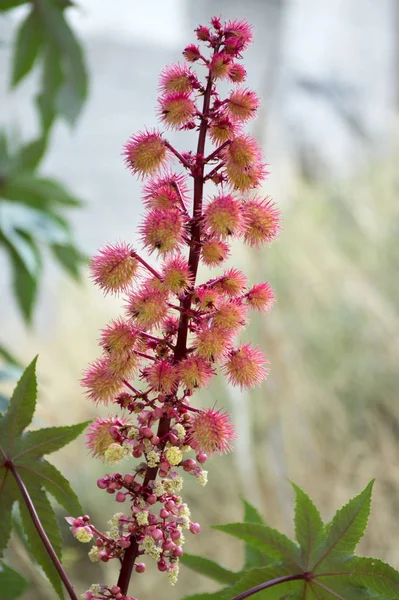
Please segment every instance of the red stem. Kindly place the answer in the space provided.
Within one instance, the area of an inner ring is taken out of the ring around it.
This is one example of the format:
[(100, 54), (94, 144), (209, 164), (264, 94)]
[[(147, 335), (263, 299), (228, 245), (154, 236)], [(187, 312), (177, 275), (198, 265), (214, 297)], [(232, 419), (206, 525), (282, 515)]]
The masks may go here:
[[(191, 239), (188, 263), (193, 279), (193, 288), (195, 283), (199, 262), (201, 247), (201, 227), (200, 220), (202, 212), (203, 189), (204, 183), (204, 164), (203, 160), (208, 122), (207, 115), (209, 110), (213, 80), (209, 74), (204, 96), (203, 109), (203, 115), (200, 127), (197, 149), (197, 163), (195, 171), (193, 171), (194, 185), (193, 208), (193, 220), (191, 228)], [(181, 302), (181, 312), (176, 344), (174, 352), (174, 361), (178, 362), (186, 356), (189, 318), (188, 314), (190, 309), (193, 291), (189, 291)], [(127, 594), (130, 581), (135, 561), (138, 555), (139, 549), (136, 539), (133, 534), (130, 539), (131, 545), (127, 548), (123, 558), (117, 585), (120, 589), (122, 594)], [(165, 416), (160, 419), (157, 435), (161, 440), (166, 438), (170, 428), (170, 418)], [(147, 467), (143, 485), (144, 487), (157, 476), (158, 467)], [(164, 143), (186, 167), (190, 167), (187, 162), (169, 143)]]
[(71, 599), (72, 600), (79, 600), (70, 581), (42, 525), (31, 499), (28, 491), (13, 463), (9, 459), (5, 464), (12, 473), (20, 490), (35, 527), (42, 542), (61, 579)]
[(278, 578), (262, 583), (239, 594), (230, 600), (243, 600), (248, 597), (258, 592), (269, 588), (279, 584), (291, 581), (300, 580), (307, 580), (307, 573), (300, 573), (302, 574), (291, 575), (285, 576)]

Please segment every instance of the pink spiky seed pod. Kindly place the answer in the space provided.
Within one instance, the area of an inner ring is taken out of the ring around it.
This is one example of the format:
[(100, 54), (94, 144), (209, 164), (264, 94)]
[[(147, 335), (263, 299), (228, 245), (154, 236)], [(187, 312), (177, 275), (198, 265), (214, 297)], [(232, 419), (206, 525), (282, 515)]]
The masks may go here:
[(220, 454), (226, 453), (232, 450), (231, 442), (236, 438), (236, 433), (232, 424), (230, 416), (226, 411), (212, 409), (204, 410), (194, 415), (190, 422), (190, 426), (187, 440), (189, 445), (197, 452), (203, 452), (210, 455), (217, 453)]
[(124, 356), (132, 351), (138, 337), (138, 333), (131, 323), (128, 322), (121, 318), (114, 320), (101, 331), (100, 345), (103, 349), (109, 352), (111, 355)]
[(231, 116), (239, 121), (244, 122), (256, 116), (256, 112), (260, 105), (260, 101), (255, 92), (248, 89), (237, 89), (230, 94), (227, 105), (227, 108)]
[(166, 172), (159, 176), (148, 181), (144, 187), (143, 199), (146, 206), (151, 209), (158, 209), (163, 210), (179, 206), (180, 198), (184, 205), (188, 198), (188, 188), (186, 179), (183, 174)]
[(88, 426), (86, 434), (86, 444), (91, 452), (93, 457), (98, 457), (104, 460), (104, 455), (108, 447), (115, 442), (115, 432), (119, 432), (129, 425), (129, 420), (122, 417), (118, 418), (108, 416), (107, 418), (97, 418)]
[(247, 307), (239, 301), (228, 300), (219, 304), (216, 310), (212, 316), (212, 326), (215, 326), (218, 330), (225, 331), (231, 336), (237, 335), (247, 322)]
[(181, 92), (185, 93), (193, 91), (193, 85), (197, 80), (197, 78), (187, 65), (174, 64), (165, 67), (161, 73), (160, 78), (160, 88), (162, 93), (177, 92)]
[(217, 266), (221, 265), (230, 255), (230, 248), (228, 244), (222, 240), (212, 237), (205, 240), (202, 245), (201, 252), (201, 257), (204, 264), (210, 267)]
[(250, 389), (258, 385), (267, 377), (268, 371), (264, 366), (268, 361), (258, 347), (246, 344), (232, 350), (228, 354), (227, 360), (223, 366), (223, 370), (229, 382), (236, 386), (240, 386), (241, 389), (246, 388)]
[(141, 227), (142, 238), (144, 246), (151, 252), (157, 250), (160, 254), (164, 254), (172, 252), (176, 250), (182, 245), (184, 232), (183, 226), (184, 222), (181, 212), (178, 208), (172, 208), (167, 210), (153, 209), (147, 214)]
[(210, 62), (210, 71), (212, 78), (216, 80), (220, 79), (224, 79), (228, 77), (230, 68), (230, 65), (232, 61), (231, 56), (224, 52), (218, 52), (213, 55)]
[(201, 58), (201, 54), (198, 46), (194, 44), (190, 44), (185, 47), (185, 48), (183, 52), (183, 55), (186, 60), (191, 63), (195, 62)]
[(275, 296), (274, 292), (272, 288), (266, 281), (262, 283), (256, 284), (250, 289), (246, 295), (246, 300), (249, 307), (255, 309), (260, 312), (268, 312), (274, 304), (275, 300)]
[(235, 297), (241, 295), (245, 288), (247, 283), (247, 279), (245, 275), (239, 269), (231, 268), (222, 275), (214, 286), (217, 291), (231, 297)]
[(254, 198), (243, 203), (244, 229), (243, 234), (244, 242), (251, 246), (258, 247), (265, 243), (269, 243), (275, 240), (280, 230), (280, 212), (276, 207), (275, 203), (269, 198)]
[(168, 158), (168, 151), (161, 134), (155, 131), (147, 131), (143, 132), (139, 132), (131, 137), (125, 144), (123, 153), (125, 157), (125, 165), (136, 175), (143, 177), (154, 174), (163, 166)]
[(185, 291), (192, 283), (192, 275), (189, 268), (187, 260), (180, 256), (170, 258), (164, 264), (162, 270), (162, 284), (167, 291), (178, 295)]
[(216, 308), (216, 306), (221, 297), (219, 293), (215, 288), (217, 286), (208, 287), (207, 285), (203, 285), (198, 287), (195, 291), (192, 298), (193, 301), (201, 311), (207, 312), (212, 311)]
[(150, 329), (161, 324), (167, 314), (168, 309), (167, 302), (167, 297), (164, 291), (147, 284), (136, 292), (132, 292), (128, 298), (126, 307), (127, 313), (139, 327), (146, 329)]
[(209, 28), (205, 26), (201, 25), (195, 30), (195, 31), (197, 39), (200, 41), (208, 42), (211, 38), (211, 34)]
[(241, 191), (245, 191), (258, 186), (267, 174), (263, 160), (261, 149), (254, 138), (248, 135), (242, 135), (235, 138), (223, 151), (223, 156), (226, 164), (225, 171), (229, 183), (235, 188)]
[(231, 342), (232, 335), (230, 331), (212, 325), (209, 329), (203, 329), (196, 334), (195, 344), (197, 355), (211, 362), (221, 359), (226, 353)]
[(239, 54), (249, 46), (253, 38), (252, 27), (246, 20), (231, 20), (226, 23), (224, 29), (225, 43), (226, 51), (234, 52), (235, 54)]
[(116, 397), (123, 389), (124, 385), (122, 379), (114, 374), (110, 367), (109, 361), (109, 357), (100, 357), (85, 369), (81, 383), (86, 390), (86, 394), (89, 399), (96, 403), (101, 403), (106, 405)]
[(191, 355), (183, 359), (178, 366), (178, 373), (180, 382), (184, 385), (186, 389), (190, 391), (207, 386), (210, 380), (215, 373), (210, 363), (205, 359), (192, 353)]
[(240, 125), (230, 119), (227, 115), (223, 114), (220, 116), (214, 118), (211, 122), (209, 126), (209, 135), (211, 139), (214, 144), (218, 145), (222, 144), (235, 137), (240, 131), (239, 126)]
[(206, 205), (204, 212), (204, 222), (205, 226), (211, 235), (218, 237), (226, 237), (239, 234), (240, 232), (243, 220), (239, 201), (230, 194), (223, 194), (216, 197)]
[(92, 280), (103, 290), (105, 294), (110, 293), (114, 294), (125, 291), (130, 285), (137, 272), (139, 265), (137, 258), (135, 258), (134, 253), (129, 245), (124, 243), (117, 244), (108, 244), (92, 257), (89, 266)]
[(170, 394), (177, 389), (177, 368), (170, 361), (161, 359), (158, 360), (146, 370), (145, 375), (146, 379), (150, 385), (156, 389), (156, 390), (166, 394)]
[(245, 81), (247, 74), (246, 70), (245, 69), (240, 63), (232, 63), (229, 70), (229, 79), (234, 83), (241, 83)]
[(190, 94), (186, 92), (170, 92), (165, 94), (159, 99), (160, 115), (163, 122), (169, 127), (173, 129), (180, 129), (189, 123), (195, 116), (197, 111), (195, 103)]

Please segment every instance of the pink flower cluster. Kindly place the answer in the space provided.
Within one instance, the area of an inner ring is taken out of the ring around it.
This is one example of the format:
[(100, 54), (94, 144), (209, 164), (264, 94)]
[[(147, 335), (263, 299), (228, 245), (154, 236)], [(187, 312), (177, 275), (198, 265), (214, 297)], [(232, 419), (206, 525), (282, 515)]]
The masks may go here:
[[(256, 93), (243, 86), (247, 73), (239, 61), (252, 38), (251, 27), (244, 21), (223, 22), (214, 17), (209, 28), (201, 25), (196, 31), (197, 39), (205, 48), (205, 52), (196, 44), (187, 45), (183, 53), (186, 63), (168, 66), (160, 76), (159, 118), (166, 128), (198, 131), (197, 151), (181, 152), (172, 146), (160, 131), (146, 130), (131, 137), (124, 147), (125, 162), (132, 173), (147, 180), (142, 190), (145, 215), (140, 229), (142, 244), (149, 255), (156, 252), (161, 262), (156, 268), (127, 243), (108, 244), (91, 261), (92, 280), (106, 293), (124, 295), (125, 313), (102, 330), (100, 340), (102, 355), (87, 368), (82, 381), (88, 396), (93, 402), (121, 407), (123, 416), (96, 419), (88, 428), (88, 445), (93, 455), (113, 464), (132, 456), (139, 460), (132, 473), (107, 475), (97, 481), (99, 488), (114, 496), (116, 502), (129, 508), (113, 516), (109, 533), (98, 532), (85, 516), (71, 521), (73, 534), (82, 541), (96, 540), (89, 557), (93, 560), (119, 559), (122, 565), (117, 587), (109, 588), (97, 584), (83, 597), (125, 599), (132, 570), (143, 573), (145, 566), (139, 557), (146, 555), (156, 559), (160, 571), (167, 571), (172, 584), (176, 581), (184, 537), (183, 530), (199, 533), (199, 525), (190, 521), (190, 512), (180, 495), (183, 471), (193, 476), (204, 486), (208, 477), (203, 467), (208, 455), (229, 451), (235, 434), (228, 414), (220, 409), (199, 410), (191, 405), (192, 392), (207, 385), (219, 368), (231, 384), (247, 389), (259, 384), (267, 376), (266, 360), (259, 348), (236, 341), (248, 320), (249, 310), (268, 311), (274, 302), (274, 293), (268, 282), (247, 286), (247, 277), (236, 268), (222, 268), (230, 252), (230, 241), (235, 237), (254, 247), (273, 241), (279, 232), (279, 212), (270, 198), (254, 192), (267, 175), (260, 147), (242, 128), (255, 115), (260, 103)], [(196, 281), (199, 263), (220, 271), (203, 284)], [(218, 96), (217, 81), (224, 80), (235, 86), (225, 99)], [(204, 82), (197, 73), (205, 70)], [(180, 167), (176, 173), (172, 160)], [(205, 184), (212, 190), (205, 194)]]

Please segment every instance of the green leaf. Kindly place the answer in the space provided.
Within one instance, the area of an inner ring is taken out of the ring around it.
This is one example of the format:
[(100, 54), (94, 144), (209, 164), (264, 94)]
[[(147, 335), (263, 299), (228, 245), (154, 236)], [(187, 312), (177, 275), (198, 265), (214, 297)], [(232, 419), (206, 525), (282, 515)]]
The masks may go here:
[(18, 465), (25, 456), (34, 457), (38, 457), (46, 455), (56, 451), (63, 447), (78, 437), (86, 428), (90, 421), (76, 424), (77, 425), (59, 427), (43, 428), (37, 431), (26, 432), (20, 439), (14, 448), (14, 461), (18, 461)]
[(4, 564), (0, 562), (0, 600), (14, 600), (18, 598), (25, 590), (29, 585), (27, 581), (18, 572)]
[(18, 305), (27, 324), (30, 325), (32, 321), (33, 311), (36, 299), (38, 282), (37, 277), (28, 271), (25, 265), (16, 254), (11, 254), (13, 273), (13, 289)]
[[(251, 544), (245, 543), (245, 570), (268, 565), (270, 562), (268, 555), (255, 548)], [(265, 524), (264, 521), (256, 508), (252, 506), (249, 502), (243, 499), (244, 513), (244, 523), (252, 523)]]
[[(245, 511), (246, 518), (259, 521), (256, 523), (233, 524), (213, 528), (238, 537), (254, 547), (266, 551), (273, 563), (263, 567), (241, 571), (239, 580), (230, 587), (216, 593), (215, 599), (229, 600), (241, 594), (245, 597), (255, 594), (258, 600), (397, 600), (399, 596), (399, 572), (377, 559), (353, 556), (353, 552), (365, 529), (370, 508), (371, 493), (373, 482), (371, 482), (364, 491), (337, 512), (330, 524), (325, 527), (316, 508), (308, 496), (298, 487), (293, 484), (296, 495), (295, 520), (296, 535), (300, 548), (282, 534), (260, 523), (260, 516), (250, 504)], [(272, 584), (265, 588), (264, 583)]]
[(56, 468), (43, 458), (43, 454), (53, 452), (62, 447), (77, 437), (88, 424), (82, 423), (72, 426), (48, 428), (32, 432), (23, 430), (31, 421), (35, 407), (36, 393), (35, 359), (25, 371), (14, 392), (7, 412), (0, 422), (0, 552), (6, 548), (10, 534), (12, 523), (12, 507), (14, 502), (18, 501), (24, 531), (27, 537), (29, 547), (34, 558), (40, 565), (51, 582), (58, 595), (62, 598), (61, 583), (57, 572), (44, 546), (33, 522), (26, 504), (26, 499), (16, 481), (21, 479), (34, 506), (42, 526), (58, 556), (61, 557), (61, 538), (55, 514), (46, 494), (48, 492), (67, 510), (69, 515), (77, 515), (83, 512), (78, 499), (65, 478)]
[(0, 7), (0, 12), (6, 11), (27, 3), (27, 0), (1, 0)]
[(52, 245), (51, 249), (54, 255), (58, 261), (64, 268), (75, 280), (80, 281), (80, 267), (81, 263), (85, 263), (88, 261), (87, 257), (80, 252), (77, 248), (72, 245), (66, 246), (56, 245)]
[[(56, 592), (61, 599), (63, 598), (62, 586), (60, 578), (56, 569), (48, 554), (34, 525), (25, 503), (22, 501), (19, 502), (20, 511), (23, 527), (28, 539), (28, 543), (33, 557), (42, 568), (44, 572), (52, 584)], [(58, 557), (61, 559), (62, 541), (54, 511), (44, 491), (36, 486), (29, 486), (28, 491), (40, 521)]]
[(217, 530), (222, 531), (245, 541), (249, 544), (265, 553), (272, 558), (290, 565), (291, 573), (297, 572), (302, 570), (303, 562), (298, 546), (286, 536), (276, 530), (264, 525), (234, 523), (232, 524), (211, 527)]
[(40, 14), (42, 19), (42, 24), (46, 32), (50, 42), (57, 50), (61, 58), (62, 64), (63, 81), (60, 86), (57, 94), (56, 105), (57, 112), (61, 114), (73, 125), (85, 101), (87, 94), (87, 77), (86, 68), (83, 59), (83, 53), (81, 48), (72, 31), (66, 21), (61, 7), (53, 4), (50, 0), (37, 0), (38, 4), (41, 8)]
[(317, 562), (313, 569), (325, 568), (324, 562), (328, 559), (332, 560), (346, 558), (353, 553), (356, 546), (362, 537), (367, 526), (371, 503), (371, 496), (374, 480), (372, 480), (360, 494), (351, 500), (342, 508), (338, 510), (332, 521), (326, 526), (327, 538), (325, 543), (319, 554)]
[(222, 567), (213, 561), (207, 559), (199, 556), (184, 553), (180, 560), (182, 564), (183, 564), (199, 574), (206, 576), (215, 581), (222, 584), (226, 584), (230, 585), (234, 583), (239, 579), (240, 575)]
[(47, 138), (43, 136), (31, 142), (30, 142), (22, 147), (19, 153), (19, 159), (22, 171), (28, 170), (28, 171), (36, 169), (40, 163), (45, 153), (47, 146)]
[(387, 598), (399, 598), (399, 572), (386, 563), (378, 559), (361, 557), (356, 557), (347, 565), (352, 573), (351, 578), (351, 582), (357, 585), (361, 585), (375, 593)]
[(31, 423), (36, 405), (37, 390), (36, 369), (37, 358), (36, 356), (26, 369), (20, 379), (12, 395), (7, 412), (0, 421), (0, 438), (2, 442), (7, 449), (5, 455), (8, 455), (8, 451), (12, 449), (16, 440), (27, 426)]
[(42, 130), (45, 136), (47, 136), (56, 116), (56, 99), (58, 91), (62, 83), (63, 77), (61, 62), (61, 55), (56, 44), (53, 43), (51, 39), (47, 38), (46, 43), (43, 49), (43, 70), (41, 90), (37, 96), (36, 101), (40, 117)]
[(75, 207), (82, 206), (82, 202), (69, 193), (61, 183), (54, 181), (50, 179), (37, 177), (33, 172), (18, 172), (8, 179), (5, 187), (2, 191), (3, 196), (9, 200), (25, 204), (33, 208), (48, 212), (55, 205)]
[(311, 570), (315, 560), (316, 554), (326, 537), (324, 530), (324, 525), (319, 512), (307, 494), (297, 486), (292, 483), (296, 495), (295, 516), (295, 528), (296, 538), (301, 548), (301, 552), (305, 562), (307, 570)]
[[(277, 565), (252, 569), (244, 573), (238, 582), (226, 591), (223, 599), (228, 600), (254, 587), (275, 579), (292, 575), (286, 567)], [(257, 592), (255, 596), (256, 599), (273, 600), (279, 600), (284, 597), (288, 598), (290, 594), (303, 588), (303, 581), (299, 580), (285, 582), (272, 586), (265, 590)]]
[(33, 4), (33, 8), (27, 17), (21, 24), (18, 30), (16, 37), (12, 66), (11, 86), (14, 87), (26, 76), (33, 67), (39, 53), (42, 42), (42, 29), (40, 19), (36, 10)]
[(58, 503), (66, 510), (69, 515), (80, 515), (84, 512), (77, 496), (71, 487), (67, 479), (51, 464), (43, 459), (39, 461), (35, 460), (25, 460), (23, 464), (18, 464), (18, 468), (25, 481), (30, 479), (33, 482), (36, 477), (36, 483), (40, 484), (45, 490), (53, 496)]

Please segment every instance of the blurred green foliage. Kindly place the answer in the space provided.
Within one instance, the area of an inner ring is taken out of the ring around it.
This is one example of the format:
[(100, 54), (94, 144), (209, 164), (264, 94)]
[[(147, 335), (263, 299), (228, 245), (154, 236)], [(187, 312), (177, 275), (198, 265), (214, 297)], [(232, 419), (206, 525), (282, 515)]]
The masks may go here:
[(0, 244), (11, 264), (13, 275), (13, 292), (22, 315), (27, 324), (31, 324), (43, 266), (43, 253), (48, 249), (62, 269), (75, 279), (79, 279), (80, 266), (86, 259), (74, 242), (70, 224), (64, 214), (66, 209), (79, 207), (82, 203), (58, 181), (42, 177), (38, 169), (46, 152), (52, 128), (57, 118), (63, 118), (71, 125), (75, 123), (87, 96), (87, 76), (82, 49), (67, 22), (64, 13), (69, 3), (58, 0), (36, 0), (32, 3), (2, 0), (0, 4), (0, 12), (25, 4), (29, 6), (28, 14), (19, 25), (16, 33), (12, 57), (10, 89), (14, 89), (34, 69), (41, 69), (41, 81), (36, 100), (40, 130), (36, 138), (18, 147), (5, 131), (0, 132)]

